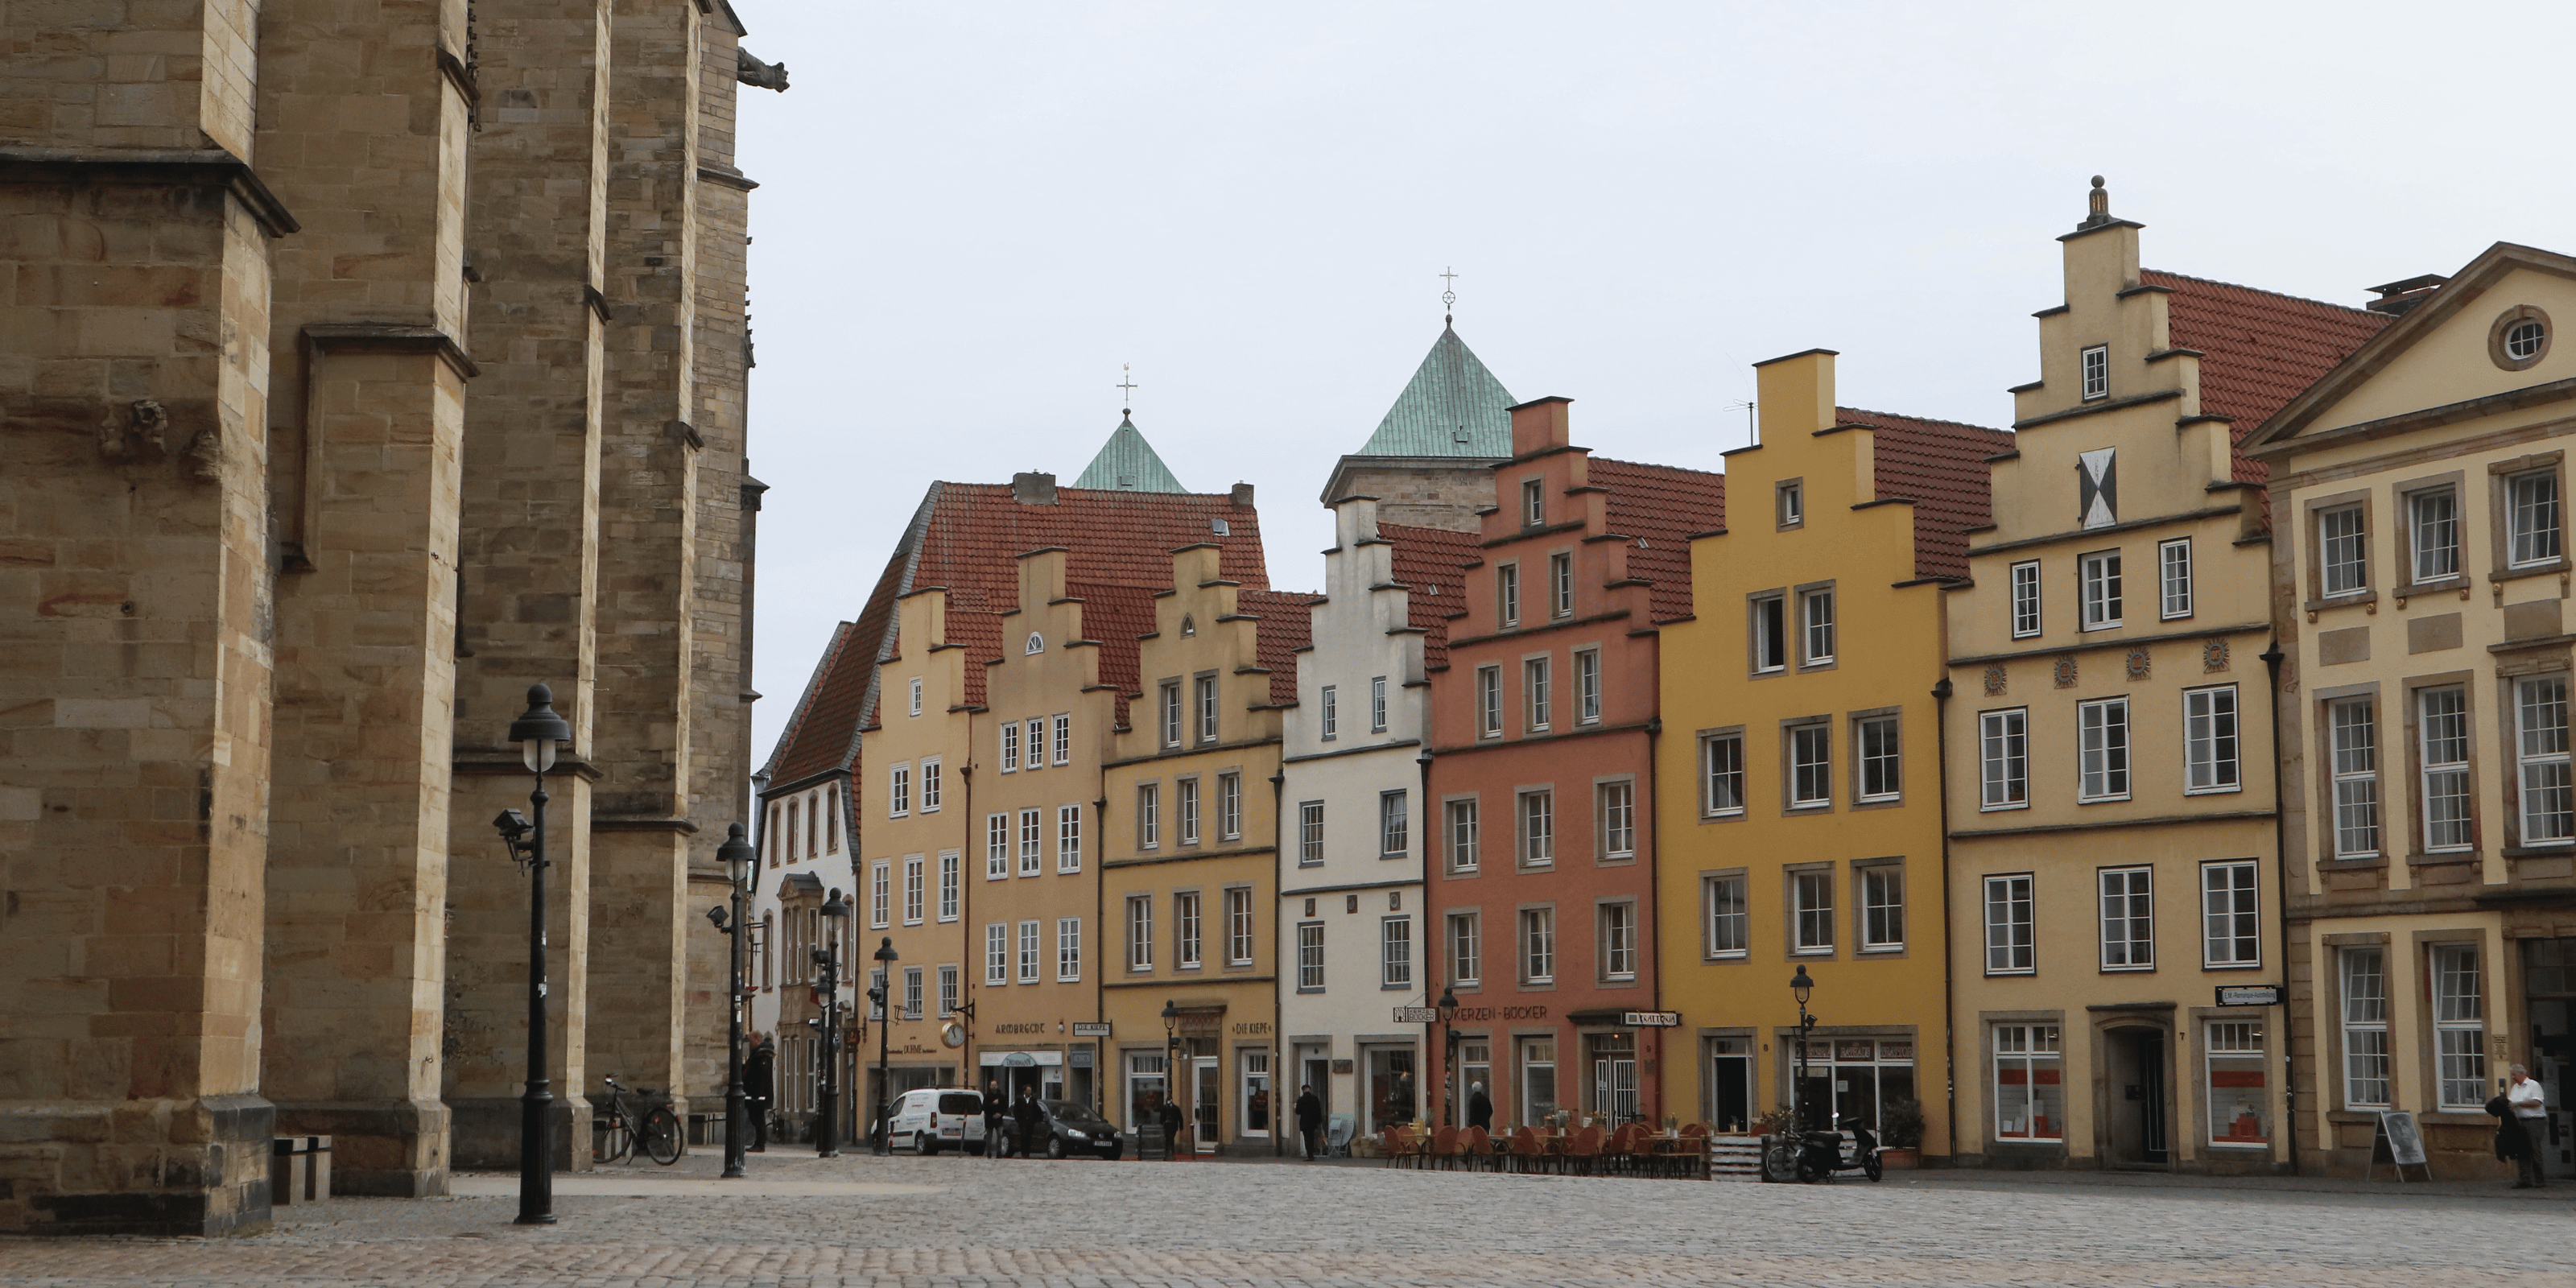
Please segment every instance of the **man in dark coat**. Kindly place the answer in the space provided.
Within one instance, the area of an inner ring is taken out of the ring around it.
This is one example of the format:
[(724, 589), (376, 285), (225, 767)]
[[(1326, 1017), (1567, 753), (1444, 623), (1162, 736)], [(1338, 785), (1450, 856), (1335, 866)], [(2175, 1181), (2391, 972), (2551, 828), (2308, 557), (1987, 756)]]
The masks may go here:
[(1032, 1089), (1023, 1088), (1019, 1100), (1013, 1109), (1019, 1153), (1024, 1157), (1035, 1153), (1040, 1144), (1040, 1138), (1044, 1131), (1045, 1117)]
[(1305, 1085), (1295, 1103), (1294, 1109), (1304, 1160), (1312, 1161), (1323, 1153), (1321, 1132), (1325, 1116), (1322, 1103), (1311, 1085)]
[(985, 1125), (984, 1153), (987, 1158), (999, 1158), (1005, 1155), (1008, 1145), (1005, 1128), (1008, 1107), (998, 1079), (988, 1078), (983, 1097)]
[(1168, 1160), (1177, 1162), (1180, 1157), (1180, 1142), (1185, 1118), (1173, 1097), (1164, 1096), (1157, 1116), (1164, 1130)]
[(745, 1111), (751, 1125), (753, 1142), (748, 1149), (765, 1153), (768, 1121), (775, 1090), (773, 1050), (766, 1035), (754, 1035), (752, 1048), (743, 1063)]
[(1490, 1134), (1492, 1128), (1493, 1106), (1481, 1082), (1472, 1083), (1467, 1106), (1467, 1125), (1472, 1128), (1483, 1128)]

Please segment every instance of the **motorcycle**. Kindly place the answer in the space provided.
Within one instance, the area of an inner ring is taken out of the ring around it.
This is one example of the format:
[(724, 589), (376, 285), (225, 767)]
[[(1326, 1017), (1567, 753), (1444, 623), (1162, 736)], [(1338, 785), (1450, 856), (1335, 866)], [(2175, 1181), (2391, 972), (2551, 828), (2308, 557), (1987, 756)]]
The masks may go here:
[(1849, 1129), (1853, 1150), (1849, 1162), (1843, 1158), (1844, 1133), (1838, 1131), (1802, 1129), (1792, 1126), (1775, 1138), (1764, 1159), (1765, 1179), (1776, 1181), (1795, 1179), (1806, 1184), (1829, 1179), (1837, 1172), (1860, 1171), (1875, 1183), (1883, 1178), (1879, 1139), (1861, 1119), (1847, 1116), (1838, 1125)]

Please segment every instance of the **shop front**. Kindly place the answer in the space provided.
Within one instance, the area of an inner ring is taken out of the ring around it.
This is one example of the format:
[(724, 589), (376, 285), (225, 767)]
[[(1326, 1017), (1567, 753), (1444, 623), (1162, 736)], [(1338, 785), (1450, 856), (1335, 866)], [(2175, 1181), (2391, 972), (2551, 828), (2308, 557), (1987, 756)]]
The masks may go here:
[(976, 1089), (995, 1087), (1008, 1103), (1015, 1103), (1026, 1092), (1042, 1100), (1061, 1100), (1088, 1105), (1094, 1105), (1095, 1048), (1084, 1043), (1069, 1046), (1030, 1047), (1023, 1049), (985, 1049), (979, 1053), (980, 1074)]

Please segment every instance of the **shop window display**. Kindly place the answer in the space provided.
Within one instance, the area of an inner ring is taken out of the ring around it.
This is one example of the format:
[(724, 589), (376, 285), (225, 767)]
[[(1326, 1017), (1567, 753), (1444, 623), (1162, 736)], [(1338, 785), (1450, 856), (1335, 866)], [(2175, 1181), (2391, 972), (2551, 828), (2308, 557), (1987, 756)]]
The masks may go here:
[(2002, 1141), (2062, 1141), (2064, 1120), (2060, 1027), (2052, 1024), (2001, 1024), (1994, 1028), (1995, 1106), (1995, 1136)]
[(2210, 1117), (2209, 1138), (2212, 1146), (2257, 1147), (2269, 1145), (2269, 1129), (2263, 1030), (2259, 1022), (2223, 1021), (2208, 1024), (2202, 1044), (2207, 1068), (2206, 1103)]

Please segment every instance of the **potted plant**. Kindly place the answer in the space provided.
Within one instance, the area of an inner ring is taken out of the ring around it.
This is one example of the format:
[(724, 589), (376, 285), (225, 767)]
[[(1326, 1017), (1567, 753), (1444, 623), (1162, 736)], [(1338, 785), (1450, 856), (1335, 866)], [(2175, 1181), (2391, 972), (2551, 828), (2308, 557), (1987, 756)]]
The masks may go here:
[(1919, 1167), (1921, 1143), (1925, 1126), (1922, 1110), (1918, 1101), (1909, 1097), (1893, 1097), (1883, 1103), (1881, 1115), (1881, 1149), (1879, 1155), (1882, 1167), (1892, 1169), (1913, 1169)]

